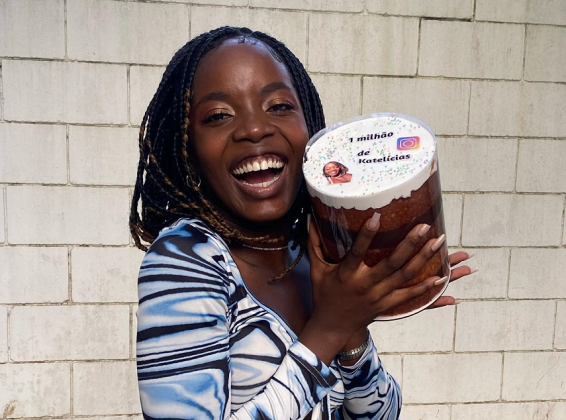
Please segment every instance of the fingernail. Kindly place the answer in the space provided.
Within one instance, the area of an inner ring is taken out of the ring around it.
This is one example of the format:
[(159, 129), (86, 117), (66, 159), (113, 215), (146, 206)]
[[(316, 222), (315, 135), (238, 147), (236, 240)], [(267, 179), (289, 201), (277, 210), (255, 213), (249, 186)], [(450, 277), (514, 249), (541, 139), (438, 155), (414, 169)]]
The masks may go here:
[(375, 212), (370, 220), (368, 224), (368, 229), (373, 231), (377, 229), (378, 225), (379, 225), (380, 215), (379, 213)]
[(418, 231), (418, 235), (419, 237), (423, 237), (429, 230), (430, 229), (430, 225), (424, 224)]
[(478, 271), (478, 268), (471, 268), (470, 274), (472, 274)]
[(441, 247), (444, 242), (446, 237), (445, 234), (443, 234), (432, 244), (431, 249), (434, 253), (435, 252)]
[(454, 301), (454, 305), (460, 305), (458, 304), (462, 303), (462, 301), (457, 299)]
[(442, 278), (435, 281), (434, 284), (436, 286), (437, 286), (444, 283), (448, 280), (448, 276), (446, 276)]
[(310, 228), (311, 214), (307, 214), (307, 233), (311, 232), (310, 231)]
[(475, 252), (467, 252), (468, 256), (468, 260), (469, 259), (476, 255)]

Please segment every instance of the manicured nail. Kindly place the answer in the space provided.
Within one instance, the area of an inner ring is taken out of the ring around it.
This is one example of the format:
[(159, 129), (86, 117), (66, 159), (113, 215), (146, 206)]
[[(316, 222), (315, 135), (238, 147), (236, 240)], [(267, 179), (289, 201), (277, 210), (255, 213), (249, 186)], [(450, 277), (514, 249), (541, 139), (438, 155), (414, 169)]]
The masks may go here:
[(310, 228), (311, 214), (307, 214), (307, 233), (311, 232), (310, 231)]
[(475, 252), (467, 252), (468, 258), (469, 259), (476, 255)]
[(446, 276), (442, 278), (435, 281), (434, 284), (436, 286), (440, 285), (444, 283), (448, 280), (448, 276)]
[(431, 249), (434, 253), (435, 252), (441, 247), (444, 242), (446, 237), (445, 234), (443, 234), (432, 244)]
[(430, 229), (430, 225), (425, 224), (421, 226), (418, 231), (418, 235), (419, 237), (423, 237), (429, 230)]
[(457, 299), (454, 301), (454, 305), (460, 305), (458, 304), (462, 303), (462, 301)]
[(470, 274), (472, 274), (478, 271), (478, 268), (471, 268)]
[(380, 214), (376, 212), (375, 212), (370, 220), (368, 224), (368, 229), (373, 231), (377, 229), (379, 224), (380, 216)]

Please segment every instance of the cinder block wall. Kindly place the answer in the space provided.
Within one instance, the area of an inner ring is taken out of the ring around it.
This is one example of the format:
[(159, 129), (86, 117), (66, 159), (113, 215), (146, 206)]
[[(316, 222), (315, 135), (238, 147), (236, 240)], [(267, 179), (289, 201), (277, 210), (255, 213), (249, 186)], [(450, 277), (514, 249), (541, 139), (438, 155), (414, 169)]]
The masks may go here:
[(401, 111), (426, 121), (438, 135), (449, 246), (477, 252), (471, 264), (481, 269), (473, 278), (450, 287), (450, 292), (464, 301), (459, 306), (430, 311), (399, 322), (373, 324), (372, 331), (387, 367), (402, 383), (404, 398), (403, 419), (477, 420), (481, 419), (558, 420), (566, 419), (566, 232), (564, 226), (566, 176), (566, 1), (562, 0), (224, 0), (174, 1), (62, 0), (0, 0), (0, 418), (75, 418), (120, 419), (140, 415), (134, 361), (136, 274), (143, 253), (133, 248), (128, 235), (127, 218), (137, 156), (136, 129), (168, 59), (189, 37), (224, 24), (247, 25), (280, 37), (307, 66), (323, 98), (329, 122), (373, 111)]

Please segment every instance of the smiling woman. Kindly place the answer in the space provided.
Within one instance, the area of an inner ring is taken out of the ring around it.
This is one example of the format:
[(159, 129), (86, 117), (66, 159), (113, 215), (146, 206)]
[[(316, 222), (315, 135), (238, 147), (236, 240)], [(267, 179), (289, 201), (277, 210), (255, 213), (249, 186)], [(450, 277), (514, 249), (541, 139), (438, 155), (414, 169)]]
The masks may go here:
[[(140, 159), (130, 218), (131, 231), (137, 246), (147, 251), (140, 270), (137, 351), (139, 387), (145, 419), (306, 419), (396, 419), (402, 404), (398, 385), (383, 367), (366, 327), (379, 313), (421, 294), (447, 279), (433, 277), (415, 287), (400, 289), (435, 254), (443, 239), (430, 240), (414, 258), (408, 258), (429, 226), (417, 225), (387, 260), (369, 269), (363, 262), (364, 255), (380, 224), (376, 214), (365, 225), (347, 256), (338, 265), (325, 262), (315, 224), (308, 231), (307, 216), (310, 212), (301, 167), (307, 139), (325, 126), (319, 97), (304, 67), (282, 43), (264, 34), (243, 28), (224, 27), (197, 37), (180, 49), (170, 63), (143, 119), (140, 135)], [(453, 280), (469, 273), (467, 266), (453, 270)], [(466, 253), (455, 254), (453, 264), (468, 258)], [(439, 305), (455, 303), (448, 296)], [(308, 247), (308, 259), (302, 257)]]

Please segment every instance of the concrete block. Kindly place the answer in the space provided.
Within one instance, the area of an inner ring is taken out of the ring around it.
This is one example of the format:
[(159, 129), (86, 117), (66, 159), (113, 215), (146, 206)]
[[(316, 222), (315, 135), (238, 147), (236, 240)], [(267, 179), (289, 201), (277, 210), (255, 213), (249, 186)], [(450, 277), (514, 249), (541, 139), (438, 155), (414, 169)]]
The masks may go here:
[[(402, 385), (402, 355), (380, 355), (380, 359), (386, 371), (393, 376), (398, 383)], [(379, 353), (379, 341), (374, 338), (374, 342)]]
[(477, 353), (473, 354), (444, 354), (422, 355), (405, 355), (404, 360), (404, 374), (403, 391), (404, 403), (416, 403), (481, 402), (498, 400), (500, 392), (500, 379), (502, 364), (502, 355), (495, 353)]
[(472, 17), (474, 4), (473, 0), (431, 0), (425, 1), (403, 0), (367, 0), (367, 8), (368, 12), (388, 15), (405, 15), (421, 17), (459, 18), (463, 19)]
[(4, 413), (8, 413), (7, 418), (52, 416), (61, 416), (70, 414), (70, 365), (66, 363), (51, 363), (39, 364), (0, 364), (0, 405)]
[(401, 418), (411, 420), (450, 420), (450, 407), (447, 405), (403, 405), (402, 410)]
[(324, 108), (327, 126), (348, 118), (360, 115), (361, 107), (361, 78), (354, 76), (324, 75), (312, 75), (312, 80), (318, 91)]
[(566, 28), (562, 27), (532, 26), (527, 26), (527, 36), (525, 66), (525, 79), (535, 81), (543, 81), (566, 82), (566, 56), (562, 53), (566, 48)]
[(566, 126), (562, 123), (563, 117), (566, 113), (566, 103), (563, 99), (566, 95), (566, 85), (539, 83), (507, 82), (472, 82), (469, 125), (469, 133), (475, 135), (510, 136), (537, 137), (566, 137)]
[[(378, 322), (370, 324), (369, 329), (373, 336), (376, 344), (380, 352), (418, 352), (441, 351), (451, 351), (454, 332), (454, 307), (446, 307), (433, 310), (426, 310), (415, 316), (392, 322)], [(436, 327), (432, 330), (429, 328), (430, 324)]]
[(0, 247), (0, 267), (4, 267), (0, 272), (0, 303), (4, 304), (21, 303), (54, 303), (63, 302), (69, 299), (68, 286), (68, 252), (66, 247)]
[(71, 261), (73, 285), (72, 294), (74, 302), (137, 302), (137, 280), (138, 272), (145, 253), (134, 247), (119, 248), (77, 247), (72, 250)]
[(61, 125), (19, 124), (0, 124), (0, 182), (11, 183), (34, 183), (67, 184), (67, 177), (66, 128)]
[(135, 414), (141, 412), (139, 397), (135, 362), (131, 361), (118, 362), (75, 363), (73, 373), (73, 409), (75, 415)]
[(314, 14), (310, 14), (309, 32), (309, 54), (308, 67), (309, 71), (382, 75), (416, 75), (418, 40), (418, 19), (408, 18), (387, 18), (379, 16), (371, 16), (343, 14)]
[[(523, 353), (505, 353), (502, 393), (503, 400), (518, 401), (522, 401), (551, 400), (562, 399), (566, 392), (566, 381), (563, 380), (566, 376), (566, 352), (527, 352)], [(525, 386), (525, 384), (532, 384), (532, 386)]]
[(566, 192), (566, 167), (562, 157), (566, 155), (566, 141), (560, 140), (521, 140), (519, 143), (519, 150), (517, 180), (517, 191), (532, 192), (554, 192), (559, 193)]
[(543, 249), (521, 248), (519, 249), (513, 249), (511, 253), (511, 260), (509, 294), (510, 298), (528, 299), (531, 298), (566, 298), (566, 283), (564, 280), (564, 274), (566, 271), (566, 249)]
[(442, 187), (443, 191), (512, 191), (515, 186), (517, 139), (449, 138), (438, 138), (438, 153)]
[(552, 0), (541, 3), (540, 0), (501, 0), (497, 1), (487, 0), (477, 0), (476, 4), (475, 19), (480, 21), (482, 20), (508, 22), (533, 23), (562, 25), (566, 25), (566, 9), (562, 0)]
[(421, 28), (419, 63), (419, 75), (466, 78), (521, 79), (523, 68), (523, 55), (525, 30), (523, 25), (473, 22), (441, 21), (423, 20)]
[(6, 120), (49, 122), (127, 124), (127, 77), (126, 66), (102, 64), (67, 62), (6, 60), (2, 62), (4, 94), (4, 116)]
[(479, 404), (452, 405), (452, 420), (474, 420), (497, 419), (530, 420), (558, 420), (566, 418), (566, 403), (560, 402), (535, 402), (531, 403), (501, 403)]
[(129, 358), (129, 307), (124, 305), (120, 306), (88, 305), (90, 306), (19, 306), (12, 309), (10, 320), (11, 341), (11, 358), (16, 361), (75, 360), (102, 359), (124, 359)]
[(189, 18), (187, 6), (175, 4), (157, 4), (137, 2), (125, 2), (90, 0), (74, 0), (67, 4), (67, 24), (68, 54), (69, 58), (79, 60), (130, 63), (165, 64), (169, 62), (176, 51), (187, 42)]
[(8, 241), (12, 244), (90, 244), (127, 245), (129, 241), (128, 216), (129, 200), (129, 191), (125, 188), (114, 188), (110, 189), (75, 187), (29, 187), (7, 187), (7, 196)]
[(72, 184), (117, 185), (134, 185), (136, 177), (136, 172), (139, 155), (138, 136), (139, 130), (134, 128), (94, 127), (78, 126), (69, 126), (69, 148), (70, 180)]
[(8, 362), (8, 306), (0, 306), (0, 363), (4, 363)]
[(0, 0), (0, 56), (15, 57), (64, 58), (65, 50), (64, 0)]
[(364, 8), (363, 0), (350, 0), (346, 2), (342, 0), (288, 0), (284, 2), (277, 0), (250, 0), (250, 7), (276, 8), (302, 10), (332, 11), (351, 12), (362, 12)]
[(463, 196), (458, 194), (443, 194), (443, 213), (444, 213), (447, 242), (448, 246), (456, 246), (460, 243), (462, 210)]
[(524, 301), (465, 302), (458, 307), (456, 331), (455, 351), (545, 350), (552, 349), (552, 345), (554, 330), (555, 303), (551, 301)]
[(130, 123), (137, 126), (141, 125), (142, 120), (146, 110), (158, 87), (165, 69), (164, 67), (136, 66), (130, 66), (130, 105), (129, 109), (130, 113)]
[(307, 47), (307, 13), (276, 10), (237, 8), (199, 7), (191, 7), (191, 38), (199, 34), (216, 28), (225, 25), (249, 27), (254, 30), (264, 32), (285, 43), (290, 50), (297, 56), (306, 67)]
[(560, 233), (557, 229), (561, 224), (563, 201), (561, 196), (545, 195), (509, 195), (480, 194), (476, 195), (466, 195), (464, 202), (464, 209), (462, 243), (465, 246), (547, 246), (560, 245)]
[(463, 263), (473, 268), (478, 268), (478, 272), (455, 282), (451, 283), (446, 293), (460, 299), (482, 299), (505, 298), (507, 293), (507, 286), (509, 275), (509, 266), (510, 250), (507, 248), (466, 248), (466, 251), (470, 251), (476, 254), (471, 260)]
[(363, 101), (362, 110), (364, 114), (374, 112), (396, 112), (406, 114), (417, 118), (425, 122), (438, 135), (461, 135), (466, 133), (468, 115), (470, 87), (468, 81), (403, 78), (377, 78), (363, 77)]

